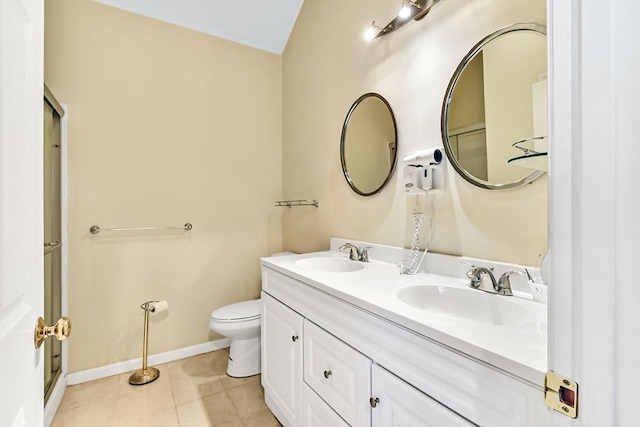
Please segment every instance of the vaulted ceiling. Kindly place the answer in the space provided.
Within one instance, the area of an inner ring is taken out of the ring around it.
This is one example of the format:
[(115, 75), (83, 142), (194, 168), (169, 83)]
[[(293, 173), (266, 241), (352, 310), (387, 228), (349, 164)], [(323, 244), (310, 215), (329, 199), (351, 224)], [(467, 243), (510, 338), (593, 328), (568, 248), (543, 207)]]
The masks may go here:
[(95, 1), (166, 22), (198, 31), (278, 54), (283, 52), (304, 0), (139, 0), (95, 0)]

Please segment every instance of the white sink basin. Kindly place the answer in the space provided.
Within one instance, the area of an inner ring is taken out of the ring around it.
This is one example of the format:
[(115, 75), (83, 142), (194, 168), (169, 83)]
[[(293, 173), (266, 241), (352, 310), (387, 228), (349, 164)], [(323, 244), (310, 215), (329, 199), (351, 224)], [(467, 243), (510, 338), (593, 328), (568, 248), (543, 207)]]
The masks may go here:
[(329, 257), (315, 257), (311, 258), (306, 258), (296, 261), (295, 264), (303, 268), (310, 270), (322, 272), (350, 272), (360, 270), (364, 268), (364, 266), (358, 262), (343, 258)]
[(477, 290), (434, 285), (418, 285), (400, 289), (396, 294), (401, 301), (415, 308), (422, 309), (435, 314), (472, 322), (497, 326), (517, 326), (527, 323), (540, 321), (539, 315), (526, 307), (526, 304), (506, 296), (491, 294)]

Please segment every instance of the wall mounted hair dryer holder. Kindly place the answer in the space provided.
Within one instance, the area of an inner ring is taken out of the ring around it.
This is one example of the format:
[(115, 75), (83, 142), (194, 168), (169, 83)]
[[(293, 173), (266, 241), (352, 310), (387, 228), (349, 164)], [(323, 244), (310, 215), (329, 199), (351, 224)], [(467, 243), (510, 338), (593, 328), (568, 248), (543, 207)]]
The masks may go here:
[(414, 194), (422, 194), (429, 191), (444, 192), (446, 182), (445, 178), (444, 157), (440, 148), (432, 148), (430, 149), (417, 151), (409, 153), (403, 159), (404, 164), (403, 173), (403, 187), (405, 194), (409, 195)]

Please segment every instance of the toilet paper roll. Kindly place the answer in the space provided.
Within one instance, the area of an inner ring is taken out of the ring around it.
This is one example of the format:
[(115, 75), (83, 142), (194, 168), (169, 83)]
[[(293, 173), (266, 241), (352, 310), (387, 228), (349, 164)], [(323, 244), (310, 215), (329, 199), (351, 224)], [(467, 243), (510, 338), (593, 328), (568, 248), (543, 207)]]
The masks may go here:
[(167, 301), (156, 301), (158, 302), (153, 302), (149, 304), (151, 314), (157, 314), (168, 310), (168, 305)]

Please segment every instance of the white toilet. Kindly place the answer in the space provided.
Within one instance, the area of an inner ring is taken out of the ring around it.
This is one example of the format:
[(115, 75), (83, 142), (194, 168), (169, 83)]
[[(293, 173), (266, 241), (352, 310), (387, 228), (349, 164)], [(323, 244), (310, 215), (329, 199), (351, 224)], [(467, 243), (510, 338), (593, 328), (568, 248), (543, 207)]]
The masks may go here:
[[(216, 310), (211, 315), (209, 323), (209, 329), (230, 339), (230, 350), (227, 374), (232, 377), (246, 377), (256, 375), (261, 372), (260, 346), (261, 318), (263, 305), (260, 299), (227, 305)], [(270, 256), (278, 256), (295, 255), (291, 252), (280, 252)]]
[(245, 377), (259, 374), (261, 370), (260, 351), (260, 339), (262, 303), (259, 299), (231, 304), (215, 310), (211, 315), (209, 323), (209, 329), (230, 339), (230, 350), (227, 374), (232, 377)]

